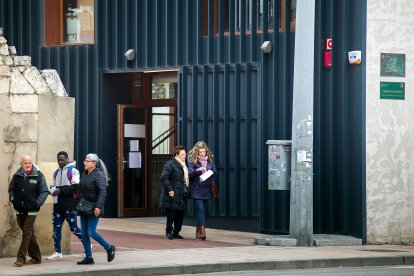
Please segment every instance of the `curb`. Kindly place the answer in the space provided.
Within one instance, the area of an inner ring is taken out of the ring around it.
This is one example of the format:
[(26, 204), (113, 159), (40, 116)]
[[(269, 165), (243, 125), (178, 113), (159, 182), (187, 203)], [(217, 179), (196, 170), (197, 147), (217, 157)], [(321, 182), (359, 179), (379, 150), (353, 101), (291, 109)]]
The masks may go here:
[[(190, 274), (220, 272), (236, 271), (269, 270), (294, 269), (324, 268), (339, 267), (387, 266), (398, 265), (414, 265), (414, 256), (391, 256), (389, 257), (367, 257), (357, 258), (353, 257), (347, 258), (325, 259), (309, 259), (286, 261), (264, 261), (242, 262), (217, 263), (201, 264), (171, 265), (152, 267), (121, 267), (117, 269), (112, 268), (104, 269), (98, 267), (94, 270), (54, 271), (41, 272), (19, 273), (19, 275), (46, 275), (73, 276), (96, 275), (102, 276), (109, 275), (113, 276), (156, 275), (165, 275)], [(10, 275), (17, 275), (15, 274), (4, 274), (5, 276)]]

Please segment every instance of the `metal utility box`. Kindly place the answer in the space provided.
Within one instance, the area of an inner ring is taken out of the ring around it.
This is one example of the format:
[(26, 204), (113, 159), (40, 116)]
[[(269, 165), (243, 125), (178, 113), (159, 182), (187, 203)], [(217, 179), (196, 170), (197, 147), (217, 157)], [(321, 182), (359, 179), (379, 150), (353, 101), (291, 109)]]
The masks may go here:
[(269, 140), (265, 143), (268, 145), (268, 190), (290, 190), (291, 174), (291, 148), (292, 142), (289, 140)]

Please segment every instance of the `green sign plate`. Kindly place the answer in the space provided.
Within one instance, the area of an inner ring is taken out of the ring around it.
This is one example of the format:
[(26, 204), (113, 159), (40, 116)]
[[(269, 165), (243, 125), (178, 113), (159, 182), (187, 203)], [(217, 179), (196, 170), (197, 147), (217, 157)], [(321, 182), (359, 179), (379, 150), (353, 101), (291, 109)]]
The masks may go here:
[(401, 100), (405, 100), (405, 83), (403, 82), (380, 82), (380, 99), (388, 99)]
[(381, 53), (380, 74), (380, 76), (401, 77), (405, 77), (405, 54), (404, 54), (403, 54)]

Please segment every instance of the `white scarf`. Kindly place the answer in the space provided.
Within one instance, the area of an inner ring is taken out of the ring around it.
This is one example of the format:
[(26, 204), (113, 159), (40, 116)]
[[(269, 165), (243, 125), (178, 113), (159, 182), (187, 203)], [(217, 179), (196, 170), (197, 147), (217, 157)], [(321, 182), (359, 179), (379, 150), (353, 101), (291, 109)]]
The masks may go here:
[(175, 157), (176, 161), (182, 166), (184, 173), (184, 181), (186, 186), (189, 186), (189, 175), (188, 168), (186, 166), (185, 162), (184, 162), (180, 159), (177, 157)]

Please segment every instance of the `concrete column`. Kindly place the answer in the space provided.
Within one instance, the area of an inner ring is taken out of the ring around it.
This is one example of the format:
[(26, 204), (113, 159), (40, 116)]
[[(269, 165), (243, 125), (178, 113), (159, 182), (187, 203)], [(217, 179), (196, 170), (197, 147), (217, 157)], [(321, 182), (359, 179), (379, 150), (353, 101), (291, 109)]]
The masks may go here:
[(293, 98), (292, 139), (291, 190), (290, 219), (290, 236), (297, 239), (297, 246), (312, 246), (313, 240), (313, 116), (314, 80), (314, 46), (315, 24), (315, 0), (297, 0), (296, 21), (294, 71)]

